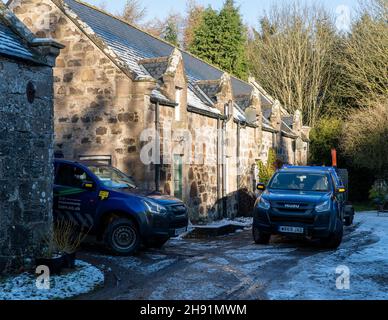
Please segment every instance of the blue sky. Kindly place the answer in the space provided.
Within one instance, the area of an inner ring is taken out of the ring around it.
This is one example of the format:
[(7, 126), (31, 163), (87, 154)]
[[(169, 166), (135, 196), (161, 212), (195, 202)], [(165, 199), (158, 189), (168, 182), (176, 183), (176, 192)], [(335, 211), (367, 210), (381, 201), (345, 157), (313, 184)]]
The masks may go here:
[[(179, 13), (184, 13), (186, 6), (186, 0), (141, 0), (141, 2), (147, 9), (147, 18), (144, 20), (149, 20), (155, 17), (161, 19), (168, 15), (170, 12)], [(294, 2), (294, 0), (236, 0), (236, 3), (240, 6), (245, 22), (253, 26), (257, 25), (258, 18), (264, 11), (269, 9), (273, 4), (285, 2)], [(357, 5), (357, 1), (353, 0), (299, 0), (308, 3), (323, 3), (327, 8), (335, 13), (337, 9), (342, 12), (341, 8), (347, 8), (351, 14)], [(125, 0), (105, 0), (108, 10), (114, 13), (123, 8)], [(214, 8), (219, 9), (225, 0), (197, 0), (196, 2), (205, 6), (210, 5)], [(104, 0), (83, 0), (95, 5), (99, 4)]]
[[(147, 9), (147, 16), (144, 21), (148, 21), (155, 17), (161, 20), (171, 12), (176, 13), (184, 13), (186, 6), (186, 0), (141, 0), (141, 2)], [(274, 4), (280, 4), (284, 2), (288, 3), (296, 1), (294, 0), (235, 0), (240, 7), (245, 23), (257, 27), (258, 16), (259, 17)], [(299, 1), (310, 4), (315, 3), (320, 3), (324, 4), (326, 8), (330, 10), (339, 17), (345, 17), (345, 19), (339, 20), (339, 29), (348, 29), (351, 20), (346, 17), (352, 14), (357, 6), (358, 1), (354, 0), (299, 0)], [(105, 2), (109, 11), (115, 13), (121, 10), (124, 6), (125, 0), (83, 0), (89, 3), (95, 5)], [(213, 8), (218, 9), (222, 6), (224, 0), (196, 0), (196, 2), (205, 6), (211, 5)], [(7, 0), (0, 0), (0, 1), (7, 2)]]

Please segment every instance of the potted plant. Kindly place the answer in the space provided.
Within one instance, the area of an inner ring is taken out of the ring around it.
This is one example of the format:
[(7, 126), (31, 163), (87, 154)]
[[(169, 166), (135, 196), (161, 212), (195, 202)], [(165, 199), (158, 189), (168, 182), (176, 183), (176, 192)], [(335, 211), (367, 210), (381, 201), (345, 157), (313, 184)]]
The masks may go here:
[(76, 253), (84, 239), (85, 239), (90, 230), (90, 229), (86, 232), (80, 227), (71, 221), (66, 219), (58, 219), (54, 225), (54, 241), (57, 247), (63, 254), (63, 268), (75, 269)]
[(47, 266), (50, 271), (50, 274), (55, 275), (59, 275), (62, 270), (64, 262), (64, 256), (57, 249), (55, 244), (54, 237), (51, 231), (49, 234), (43, 237), (43, 249), (39, 257), (35, 259), (36, 266)]

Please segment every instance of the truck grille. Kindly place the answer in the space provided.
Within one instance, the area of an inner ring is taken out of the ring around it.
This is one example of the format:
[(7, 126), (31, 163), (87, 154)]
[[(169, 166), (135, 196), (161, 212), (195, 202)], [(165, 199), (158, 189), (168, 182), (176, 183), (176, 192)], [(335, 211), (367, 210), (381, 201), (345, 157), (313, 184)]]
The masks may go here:
[(287, 223), (289, 222), (294, 223), (313, 224), (314, 224), (315, 220), (315, 218), (314, 217), (302, 216), (291, 216), (285, 215), (283, 216), (270, 216), (270, 220), (273, 222), (278, 222)]
[(294, 214), (301, 215), (310, 214), (314, 208), (314, 205), (306, 203), (286, 202), (281, 201), (271, 202), (271, 206), (274, 212), (281, 214)]

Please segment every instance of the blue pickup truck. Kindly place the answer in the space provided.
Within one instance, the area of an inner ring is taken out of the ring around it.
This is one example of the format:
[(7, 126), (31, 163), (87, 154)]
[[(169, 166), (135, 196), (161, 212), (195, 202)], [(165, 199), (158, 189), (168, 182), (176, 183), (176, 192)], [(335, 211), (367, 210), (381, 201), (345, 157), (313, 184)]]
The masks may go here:
[(132, 255), (139, 249), (142, 244), (151, 247), (161, 247), (172, 237), (177, 236), (187, 230), (188, 222), (188, 215), (187, 208), (181, 200), (155, 192), (140, 190), (136, 185), (133, 179), (112, 166), (97, 162), (83, 161), (71, 161), (59, 159), (55, 161), (54, 202), (54, 219), (62, 218), (71, 220), (83, 229), (91, 230), (91, 234), (96, 236), (98, 240), (103, 240), (112, 253), (120, 255)]
[(346, 202), (346, 188), (336, 168), (332, 167), (311, 167), (285, 166), (274, 174), (268, 185), (260, 184), (256, 187), (263, 193), (258, 197), (254, 207), (253, 238), (257, 244), (268, 244), (272, 235), (277, 234), (303, 238), (320, 239), (325, 248), (335, 249), (339, 247), (342, 241), (344, 225), (352, 225), (354, 217), (354, 208)]

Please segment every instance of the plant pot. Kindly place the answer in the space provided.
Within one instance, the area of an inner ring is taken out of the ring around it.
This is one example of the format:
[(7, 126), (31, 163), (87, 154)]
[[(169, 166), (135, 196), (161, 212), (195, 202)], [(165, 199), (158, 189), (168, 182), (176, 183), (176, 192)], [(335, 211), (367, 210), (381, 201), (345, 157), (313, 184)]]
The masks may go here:
[(59, 275), (61, 272), (64, 265), (64, 256), (60, 255), (58, 255), (51, 258), (37, 258), (36, 261), (36, 266), (46, 266), (49, 268), (51, 276), (52, 275)]
[(76, 269), (75, 268), (76, 252), (72, 252), (74, 253), (65, 253), (63, 257), (64, 259), (64, 268), (72, 269)]

